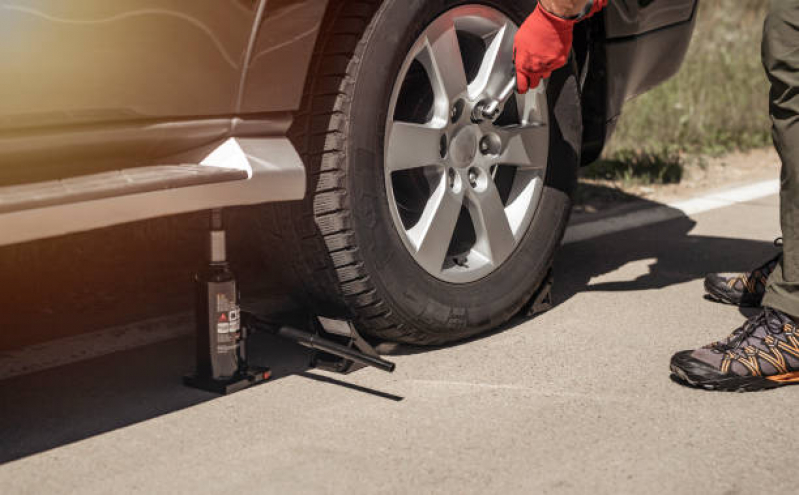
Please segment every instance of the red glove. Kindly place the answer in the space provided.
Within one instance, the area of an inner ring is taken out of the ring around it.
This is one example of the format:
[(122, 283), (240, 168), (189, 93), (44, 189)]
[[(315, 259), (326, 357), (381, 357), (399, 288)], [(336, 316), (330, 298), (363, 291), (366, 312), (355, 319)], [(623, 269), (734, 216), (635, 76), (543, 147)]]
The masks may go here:
[(594, 0), (594, 2), (590, 11), (585, 17), (585, 18), (589, 18), (600, 11), (601, 10), (607, 5), (608, 1), (609, 0)]
[[(566, 65), (572, 47), (573, 37), (573, 26), (580, 20), (570, 20), (561, 18), (550, 13), (539, 4), (534, 11), (522, 25), (516, 35), (514, 42), (514, 51), (517, 79), (517, 88), (519, 93), (526, 93), (528, 89), (537, 87), (541, 79), (550, 77), (552, 72)], [(591, 10), (584, 18), (590, 17), (606, 6), (608, 0), (594, 0)]]

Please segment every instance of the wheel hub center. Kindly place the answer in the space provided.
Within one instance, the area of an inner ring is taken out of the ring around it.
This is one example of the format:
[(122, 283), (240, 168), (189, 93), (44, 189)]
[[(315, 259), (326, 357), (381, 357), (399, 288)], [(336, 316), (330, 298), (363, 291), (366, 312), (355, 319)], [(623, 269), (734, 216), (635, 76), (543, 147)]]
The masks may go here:
[(466, 166), (472, 163), (477, 153), (478, 147), (478, 138), (476, 130), (471, 125), (458, 131), (451, 141), (450, 146), (450, 155), (454, 165), (459, 166)]

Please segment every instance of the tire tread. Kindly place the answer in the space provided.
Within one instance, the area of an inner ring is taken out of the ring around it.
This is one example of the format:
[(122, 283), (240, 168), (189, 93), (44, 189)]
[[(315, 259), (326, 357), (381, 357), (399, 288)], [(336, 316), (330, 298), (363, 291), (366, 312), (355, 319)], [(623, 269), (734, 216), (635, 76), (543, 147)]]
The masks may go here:
[(354, 80), (360, 67), (361, 54), (373, 33), (371, 21), (383, 3), (378, 0), (352, 2), (338, 1), (330, 4), (306, 84), (302, 107), (296, 116), (289, 135), (307, 167), (310, 189), (304, 202), (276, 209), (275, 215), (288, 245), (298, 246), (289, 257), (307, 298), (314, 303), (343, 313), (354, 320), (360, 330), (373, 337), (418, 344), (437, 343), (429, 335), (408, 327), (396, 318), (371, 281), (360, 258), (355, 234), (351, 226), (349, 205), (346, 185), (348, 169), (345, 147)]

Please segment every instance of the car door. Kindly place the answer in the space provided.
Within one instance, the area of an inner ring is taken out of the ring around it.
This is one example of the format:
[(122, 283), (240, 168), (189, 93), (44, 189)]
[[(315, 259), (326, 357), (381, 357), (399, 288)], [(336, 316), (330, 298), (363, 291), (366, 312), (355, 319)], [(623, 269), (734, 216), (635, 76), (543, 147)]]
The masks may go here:
[(41, 0), (0, 0), (0, 66), (4, 75), (0, 80), (0, 129), (109, 122), (143, 119), (181, 118), (231, 114), (234, 108), (244, 60), (258, 5), (258, 0), (77, 0), (63, 1)]

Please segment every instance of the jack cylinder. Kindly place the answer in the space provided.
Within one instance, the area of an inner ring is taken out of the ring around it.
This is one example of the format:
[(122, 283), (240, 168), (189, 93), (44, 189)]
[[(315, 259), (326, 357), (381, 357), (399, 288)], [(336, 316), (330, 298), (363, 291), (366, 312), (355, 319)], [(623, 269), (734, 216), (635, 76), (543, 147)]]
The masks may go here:
[(211, 230), (209, 240), (209, 265), (195, 276), (196, 296), (197, 347), (197, 374), (217, 380), (229, 379), (237, 375), (246, 365), (246, 361), (243, 331), (241, 325), (237, 285), (226, 259), (225, 248), (225, 233), (222, 229), (221, 212), (214, 211), (212, 215)]

